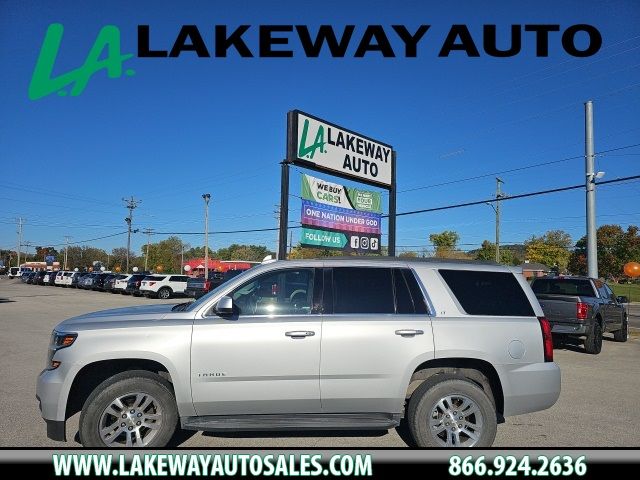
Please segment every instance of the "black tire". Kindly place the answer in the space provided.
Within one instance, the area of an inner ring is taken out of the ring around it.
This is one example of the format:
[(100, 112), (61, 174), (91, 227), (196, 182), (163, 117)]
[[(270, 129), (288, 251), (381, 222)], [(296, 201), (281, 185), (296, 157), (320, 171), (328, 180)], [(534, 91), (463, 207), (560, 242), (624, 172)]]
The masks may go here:
[(172, 295), (172, 293), (171, 289), (167, 287), (163, 287), (157, 292), (156, 297), (160, 299), (170, 299)]
[[(87, 399), (82, 409), (79, 424), (80, 443), (85, 447), (94, 448), (104, 448), (108, 445), (100, 436), (100, 424), (103, 413), (115, 400), (129, 394), (133, 395), (139, 392), (153, 397), (158, 404), (162, 413), (160, 417), (161, 425), (149, 442), (143, 448), (158, 448), (166, 446), (175, 432), (178, 420), (178, 413), (175, 398), (170, 384), (167, 380), (152, 372), (141, 370), (134, 370), (118, 374), (106, 380), (96, 387)], [(123, 428), (120, 433), (116, 436), (116, 440), (126, 440), (127, 434)], [(149, 438), (144, 435), (152, 431), (147, 429), (142, 438)], [(133, 448), (143, 446), (134, 444)], [(125, 446), (113, 444), (109, 446)]]
[(585, 340), (584, 344), (586, 352), (590, 354), (599, 354), (602, 348), (603, 336), (602, 327), (599, 320), (595, 320), (592, 330)]
[(626, 342), (628, 339), (628, 319), (626, 315), (625, 316), (623, 320), (621, 329), (614, 332), (614, 340), (617, 342)]
[[(472, 417), (477, 423), (481, 418), (482, 426), (478, 438), (474, 440), (463, 432), (458, 431), (458, 440), (462, 435), (463, 441), (459, 444), (454, 444), (451, 448), (462, 448), (466, 446), (485, 448), (491, 447), (497, 432), (497, 419), (495, 407), (490, 398), (479, 386), (467, 379), (447, 374), (441, 374), (430, 378), (418, 387), (410, 398), (407, 419), (409, 428), (414, 440), (419, 447), (431, 448), (436, 447), (447, 447), (443, 444), (449, 437), (454, 435), (453, 428), (445, 429), (437, 434), (432, 432), (430, 424), (434, 410), (442, 398), (449, 397), (463, 396), (475, 403), (481, 417), (476, 416), (453, 420), (462, 422)], [(443, 415), (439, 429), (449, 424)], [(452, 404), (452, 415), (454, 411), (455, 404)], [(478, 432), (472, 430), (472, 434)], [(444, 439), (440, 436), (444, 434)]]

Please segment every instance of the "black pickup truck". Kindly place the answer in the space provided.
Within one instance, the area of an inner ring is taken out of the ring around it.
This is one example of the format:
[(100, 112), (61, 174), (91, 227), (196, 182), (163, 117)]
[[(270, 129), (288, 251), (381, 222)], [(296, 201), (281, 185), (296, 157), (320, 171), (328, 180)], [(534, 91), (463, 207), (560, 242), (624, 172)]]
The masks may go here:
[(185, 295), (198, 299), (199, 298), (215, 288), (238, 275), (246, 271), (246, 269), (238, 269), (234, 270), (227, 270), (226, 272), (210, 271), (208, 276), (208, 280), (205, 280), (204, 276), (200, 277), (192, 277), (187, 280), (187, 285), (185, 289)]
[(608, 285), (600, 280), (577, 276), (558, 276), (554, 277), (542, 277), (534, 279), (531, 286), (544, 312), (552, 327), (552, 333), (556, 336), (572, 336), (584, 338), (585, 351), (594, 355), (601, 352), (603, 333), (609, 332), (613, 334), (615, 340), (621, 342), (627, 341), (628, 333), (627, 313), (624, 304), (628, 302), (626, 297), (616, 297)]

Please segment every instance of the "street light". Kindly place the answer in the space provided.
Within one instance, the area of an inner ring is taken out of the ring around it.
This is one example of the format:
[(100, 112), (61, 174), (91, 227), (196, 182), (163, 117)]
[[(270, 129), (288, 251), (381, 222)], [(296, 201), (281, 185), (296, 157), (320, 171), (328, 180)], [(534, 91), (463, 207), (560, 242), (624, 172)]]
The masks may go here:
[(205, 277), (204, 275), (205, 281), (208, 279), (208, 211), (209, 203), (211, 196), (208, 192), (202, 195), (205, 202), (205, 266)]

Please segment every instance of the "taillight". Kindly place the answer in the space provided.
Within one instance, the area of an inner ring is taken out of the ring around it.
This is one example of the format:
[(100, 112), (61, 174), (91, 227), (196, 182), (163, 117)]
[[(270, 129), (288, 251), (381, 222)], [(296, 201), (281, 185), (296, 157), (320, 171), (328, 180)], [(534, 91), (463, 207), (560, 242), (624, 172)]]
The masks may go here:
[(553, 341), (551, 331), (551, 327), (549, 321), (544, 317), (538, 317), (542, 333), (543, 340), (544, 360), (546, 362), (553, 362)]
[(138, 288), (141, 284), (141, 282), (140, 281), (136, 281), (135, 283)]
[(588, 318), (588, 312), (589, 306), (587, 303), (579, 302), (577, 303), (576, 304), (576, 318), (580, 320), (584, 320)]
[(148, 282), (148, 286), (152, 286), (155, 285), (156, 282)]
[(204, 282), (204, 290), (208, 291), (210, 288), (210, 280), (209, 282), (208, 280)]

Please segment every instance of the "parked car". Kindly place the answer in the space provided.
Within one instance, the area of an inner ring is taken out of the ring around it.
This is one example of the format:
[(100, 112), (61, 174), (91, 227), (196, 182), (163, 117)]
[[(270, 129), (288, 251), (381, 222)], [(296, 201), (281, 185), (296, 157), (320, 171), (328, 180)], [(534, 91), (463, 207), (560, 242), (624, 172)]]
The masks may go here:
[(113, 287), (111, 291), (113, 293), (117, 293), (126, 294), (125, 290), (127, 285), (128, 280), (130, 279), (132, 275), (128, 274), (123, 274), (122, 277), (115, 280)]
[(192, 303), (148, 305), (91, 313), (69, 319), (56, 326), (50, 341), (47, 367), (38, 377), (36, 393), (49, 438), (66, 440), (66, 420), (80, 409), (79, 440), (86, 447), (118, 446), (156, 448), (166, 446), (177, 428), (212, 431), (329, 429), (336, 430), (384, 430), (398, 426), (403, 417), (416, 444), (421, 447), (491, 447), (501, 418), (550, 408), (560, 395), (560, 370), (554, 362), (551, 329), (528, 283), (515, 268), (475, 262), (359, 258), (282, 261), (259, 265)]
[(88, 275), (85, 276), (79, 284), (78, 284), (80, 288), (85, 289), (92, 290), (96, 281), (96, 279), (102, 274), (100, 273), (93, 272)]
[(22, 282), (24, 283), (28, 283), (28, 284), (32, 283), (32, 281), (34, 277), (36, 272), (32, 271), (30, 272), (24, 272), (20, 277)]
[(51, 286), (55, 286), (55, 279), (58, 273), (58, 271), (48, 271), (43, 280), (43, 284), (46, 285)]
[(24, 274), (26, 273), (30, 273), (33, 271), (32, 268), (28, 267), (10, 267), (8, 273), (8, 278), (12, 279), (13, 278), (20, 277)]
[(150, 298), (168, 299), (176, 295), (183, 295), (186, 287), (188, 277), (185, 275), (174, 275), (169, 274), (165, 275), (151, 275), (144, 278), (141, 282), (139, 290), (142, 294)]
[(31, 280), (30, 284), (39, 285), (44, 285), (44, 278), (48, 273), (47, 271), (41, 270), (42, 271), (37, 271)]
[(90, 273), (86, 272), (74, 272), (74, 274), (71, 278), (71, 287), (78, 288), (80, 288), (80, 283), (84, 277), (88, 275)]
[(141, 281), (149, 274), (134, 274), (130, 276), (127, 282), (127, 286), (125, 288), (125, 293), (129, 294), (133, 296), (137, 296), (141, 295), (140, 290)]
[(542, 308), (552, 327), (552, 333), (558, 336), (583, 338), (586, 353), (597, 354), (602, 350), (603, 333), (613, 333), (614, 339), (619, 342), (626, 342), (628, 338), (628, 321), (626, 309), (623, 304), (628, 302), (626, 297), (617, 297), (606, 283), (600, 280), (587, 277), (574, 276), (537, 277), (532, 283), (532, 288)]
[(200, 277), (189, 277), (187, 281), (187, 285), (185, 289), (185, 295), (192, 297), (197, 299), (226, 282), (247, 270), (248, 269), (239, 269), (235, 270), (229, 270), (225, 272), (209, 272), (209, 280), (205, 281), (204, 276)]
[(113, 273), (115, 274), (108, 275), (105, 279), (103, 285), (103, 289), (105, 292), (109, 292), (113, 293), (113, 288), (117, 279), (121, 279), (126, 277), (127, 276), (123, 274)]
[(103, 291), (104, 289), (104, 284), (105, 280), (112, 274), (109, 272), (104, 272), (97, 274), (94, 278), (92, 286), (92, 289), (98, 291)]

